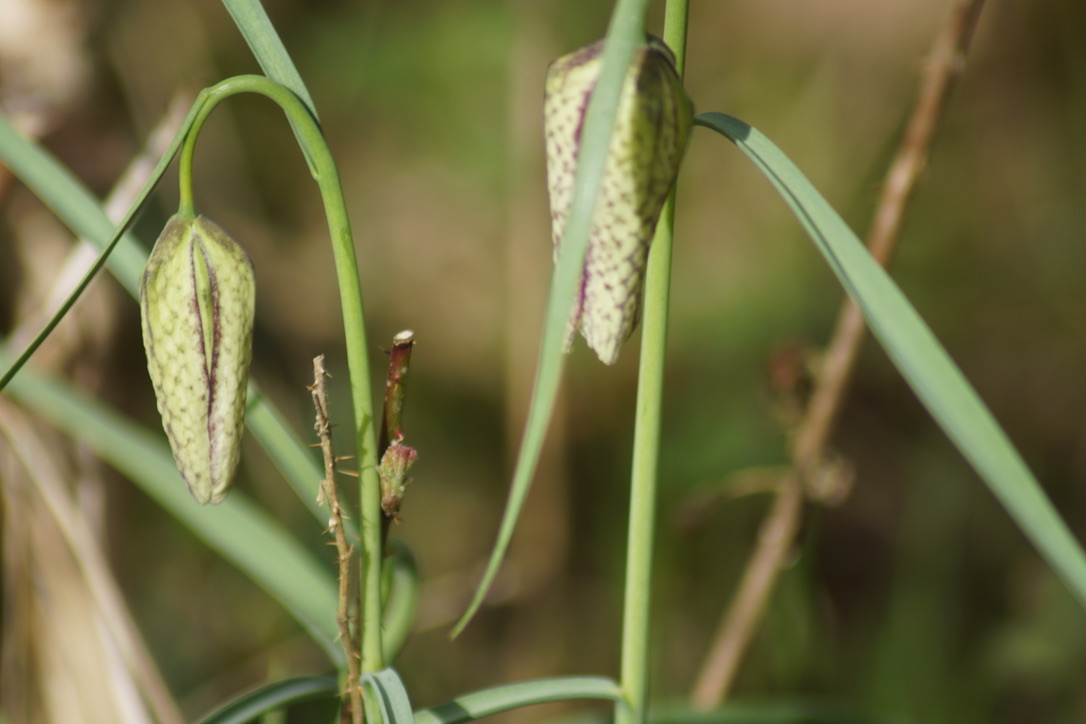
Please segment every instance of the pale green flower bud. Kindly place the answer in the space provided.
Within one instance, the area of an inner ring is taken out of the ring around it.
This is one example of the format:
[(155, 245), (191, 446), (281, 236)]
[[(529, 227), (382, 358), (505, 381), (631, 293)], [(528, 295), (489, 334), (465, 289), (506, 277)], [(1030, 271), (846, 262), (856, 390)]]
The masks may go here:
[[(587, 249), (584, 273), (567, 330), (566, 351), (578, 329), (603, 363), (614, 364), (621, 344), (629, 337), (640, 318), (641, 296), (649, 246), (665, 201), (675, 181), (691, 128), (692, 106), (675, 71), (673, 54), (659, 39), (649, 36), (647, 43), (637, 49), (625, 79)], [(569, 214), (585, 111), (601, 72), (603, 40), (555, 60), (548, 71), (544, 106), (547, 166), (556, 259)]]
[(140, 297), (143, 337), (159, 412), (179, 470), (195, 499), (202, 504), (222, 502), (230, 486), (240, 457), (254, 313), (255, 287), (252, 265), (242, 248), (214, 223), (203, 217), (183, 218), (172, 216), (156, 243), (141, 280)]

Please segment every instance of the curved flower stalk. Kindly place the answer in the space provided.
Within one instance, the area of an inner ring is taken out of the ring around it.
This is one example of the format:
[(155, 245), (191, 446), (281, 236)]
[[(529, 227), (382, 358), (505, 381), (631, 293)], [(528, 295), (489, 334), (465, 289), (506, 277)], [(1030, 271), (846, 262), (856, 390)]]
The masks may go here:
[[(567, 352), (577, 330), (606, 365), (615, 363), (621, 346), (639, 322), (642, 290), (649, 247), (665, 201), (675, 181), (691, 129), (692, 105), (676, 73), (673, 53), (660, 39), (647, 35), (647, 42), (637, 50), (624, 83), (607, 159), (599, 201), (593, 219), (579, 291), (575, 299), (566, 335)], [(547, 166), (556, 260), (569, 213), (585, 112), (601, 71), (603, 40), (555, 60), (548, 70), (544, 108)]]
[(160, 415), (179, 471), (196, 500), (201, 504), (222, 502), (230, 486), (240, 457), (254, 313), (255, 285), (251, 262), (245, 252), (221, 228), (203, 216), (183, 218), (176, 215), (170, 219), (156, 243), (141, 279), (140, 298), (143, 338)]

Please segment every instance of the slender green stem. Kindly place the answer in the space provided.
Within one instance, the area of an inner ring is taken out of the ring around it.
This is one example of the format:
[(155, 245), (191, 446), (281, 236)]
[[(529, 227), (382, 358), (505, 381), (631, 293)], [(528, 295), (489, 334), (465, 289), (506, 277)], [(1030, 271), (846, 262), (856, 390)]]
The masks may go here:
[[(377, 671), (384, 668), (381, 638), (381, 525), (380, 486), (377, 470), (376, 439), (363, 307), (357, 264), (345, 201), (335, 164), (320, 127), (304, 102), (288, 88), (265, 77), (252, 75), (230, 78), (207, 89), (206, 105), (201, 109), (191, 135), (182, 151), (182, 169), (188, 167), (189, 189), (188, 202), (191, 206), (191, 172), (192, 150), (202, 122), (219, 102), (232, 95), (249, 92), (266, 96), (280, 106), (293, 125), (321, 192), (332, 242), (340, 294), (355, 421), (361, 490), (361, 537), (362, 655), (363, 671)], [(182, 175), (182, 190), (186, 186)]]
[[(228, 95), (216, 94), (214, 88), (209, 88), (201, 92), (193, 106), (194, 118), (191, 131), (185, 135), (179, 158), (179, 205), (177, 216), (181, 218), (195, 218), (195, 209), (193, 197), (193, 161), (196, 143), (201, 128), (208, 117), (219, 101)], [(212, 96), (216, 96), (217, 100), (209, 102)]]
[[(689, 13), (689, 0), (669, 0), (666, 4), (663, 35), (664, 40), (674, 53), (676, 70), (680, 80), (684, 78), (685, 68), (685, 59)], [(673, 208), (670, 214), (670, 221), (665, 215), (665, 222), (669, 228), (673, 227), (674, 219)]]
[[(302, 79), (259, 0), (222, 0), (224, 4), (265, 73), (288, 90), (309, 113), (287, 114), (312, 173), (322, 189), (335, 252), (355, 416), (361, 491), (362, 577), (361, 585), (363, 625), (363, 672), (383, 669), (381, 631), (380, 565), (382, 560), (381, 543), (381, 497), (377, 467), (378, 461), (362, 302), (352, 239), (337, 172), (320, 131), (316, 108)], [(329, 193), (336, 198), (335, 204), (329, 204)]]
[[(675, 195), (673, 191), (665, 206), (655, 234), (647, 265), (641, 354), (633, 447), (621, 659), (621, 681), (626, 707), (616, 707), (615, 724), (643, 724), (647, 719), (652, 568), (657, 500), (658, 467), (665, 358), (667, 337)], [(686, 0), (671, 0), (667, 5), (663, 38), (675, 54), (677, 71), (681, 80), (683, 74), (688, 12)]]
[(540, 454), (547, 425), (553, 411), (561, 376), (565, 330), (576, 289), (582, 274), (593, 215), (600, 192), (612, 131), (621, 95), (621, 87), (638, 45), (644, 42), (644, 20), (649, 0), (617, 0), (606, 38), (599, 78), (585, 112), (583, 129), (576, 167), (573, 196), (552, 282), (536, 377), (526, 426), (508, 500), (494, 547), (484, 575), (467, 610), (454, 627), (450, 635), (454, 639), (473, 617), (481, 605), (495, 577), (511, 540), (520, 512), (523, 507)]

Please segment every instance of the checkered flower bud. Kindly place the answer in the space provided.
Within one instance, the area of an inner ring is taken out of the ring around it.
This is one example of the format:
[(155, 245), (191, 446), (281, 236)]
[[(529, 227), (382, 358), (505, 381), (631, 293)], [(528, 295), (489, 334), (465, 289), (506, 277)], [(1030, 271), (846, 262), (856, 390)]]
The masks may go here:
[[(641, 295), (649, 247), (665, 201), (675, 181), (689, 135), (693, 108), (677, 76), (671, 51), (659, 39), (649, 36), (646, 44), (638, 48), (625, 78), (589, 239), (584, 270), (565, 338), (567, 351), (577, 330), (606, 365), (615, 363), (621, 344), (629, 337), (640, 318)], [(601, 71), (603, 40), (555, 60), (547, 73), (544, 112), (547, 166), (556, 259), (569, 214), (585, 112)]]
[(183, 218), (171, 217), (156, 243), (141, 280), (140, 297), (143, 338), (160, 415), (180, 472), (195, 499), (202, 504), (222, 502), (230, 486), (239, 460), (251, 349), (255, 291), (253, 270), (247, 254), (220, 227), (204, 217)]

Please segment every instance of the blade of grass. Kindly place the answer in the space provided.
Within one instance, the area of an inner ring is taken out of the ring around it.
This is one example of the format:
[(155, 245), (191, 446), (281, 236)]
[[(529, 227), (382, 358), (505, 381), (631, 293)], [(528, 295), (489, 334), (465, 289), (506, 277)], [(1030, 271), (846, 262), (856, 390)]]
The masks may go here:
[[(90, 191), (49, 153), (36, 144), (21, 137), (0, 114), (0, 161), (8, 168), (74, 232), (101, 249), (107, 245), (115, 229)], [(287, 427), (280, 413), (260, 394), (258, 386), (251, 384), (249, 393), (248, 427), (320, 525), (326, 524), (326, 512), (315, 503), (322, 473), (311, 450)], [(138, 296), (138, 283), (147, 259), (147, 251), (130, 232), (121, 237), (105, 266), (134, 299)], [(356, 523), (346, 520), (352, 538), (357, 536)]]
[[(259, 0), (223, 0), (223, 4), (235, 23), (266, 76), (290, 89), (306, 106), (314, 119), (318, 119), (316, 109), (308, 90)], [(302, 149), (311, 172), (316, 176), (316, 167), (298, 128), (292, 119), (291, 125)]]
[(510, 493), (495, 545), (482, 579), (468, 608), (451, 632), (450, 637), (456, 637), (473, 617), (487, 594), (510, 542), (533, 477), (556, 398), (563, 364), (564, 331), (584, 263), (591, 226), (625, 74), (632, 60), (636, 46), (644, 41), (644, 19), (648, 0), (619, 0), (613, 12), (603, 56), (601, 75), (587, 109), (577, 166), (572, 203), (550, 291), (536, 377), (525, 430), (515, 468)]
[(281, 709), (289, 705), (317, 699), (336, 700), (338, 692), (338, 682), (335, 676), (321, 676), (319, 677), (302, 677), (278, 681), (242, 695), (198, 720), (198, 724), (246, 724), (265, 714)]
[(382, 724), (413, 724), (414, 719), (409, 697), (402, 681), (394, 669), (385, 669), (378, 672), (364, 674), (361, 681), (377, 704), (377, 708), (380, 712)]
[(382, 642), (385, 648), (385, 661), (392, 664), (415, 628), (419, 597), (420, 583), (416, 562), (409, 547), (401, 541), (391, 540), (387, 546), (388, 560), (382, 570), (387, 592), (385, 596), (382, 625), (385, 632)]
[[(147, 199), (162, 177), (197, 115), (198, 104), (194, 104), (179, 123), (168, 120), (183, 110), (187, 104), (179, 98), (173, 102), (174, 108), (150, 136), (142, 154), (131, 161), (105, 205), (107, 217), (120, 216), (109, 241), (71, 289), (49, 319), (42, 324), (38, 315), (32, 315), (22, 324), (30, 329), (40, 324), (41, 328), (0, 379), (1, 391), (26, 363), (72, 307), (104, 265), (125, 231), (138, 215)], [(158, 160), (147, 174), (140, 169), (156, 156)], [(125, 211), (111, 214), (107, 208), (112, 204)], [(19, 331), (14, 331), (11, 338), (16, 338)], [(129, 186), (140, 186), (126, 191)], [(48, 304), (53, 304), (51, 295)]]
[(1082, 604), (1086, 606), (1086, 556), (1005, 434), (952, 360), (891, 278), (872, 258), (858, 238), (790, 160), (760, 132), (738, 119), (719, 113), (700, 114), (694, 122), (716, 131), (736, 144), (768, 178), (789, 205), (837, 277), (864, 314), (873, 333), (910, 386), (944, 431), (998, 498), (1015, 521)]
[[(191, 499), (164, 440), (69, 386), (41, 377), (26, 369), (10, 385), (7, 392), (20, 403), (33, 409), (57, 428), (86, 444), (100, 457), (131, 480), (219, 554), (239, 568), (290, 612), (338, 666), (344, 663), (342, 651), (336, 639), (336, 585), (327, 567), (298, 545), (294, 536), (237, 490), (218, 506), (202, 506)], [(7, 361), (0, 349), (0, 362)]]
[[(100, 249), (104, 248), (112, 236), (115, 226), (103, 212), (97, 199), (79, 183), (57, 159), (36, 144), (26, 140), (13, 128), (4, 116), (0, 114), (0, 161), (15, 175), (75, 233), (85, 238)], [(123, 287), (134, 297), (138, 296), (138, 282), (147, 258), (147, 253), (132, 233), (125, 233), (108, 259), (107, 266)]]
[(465, 695), (443, 704), (414, 712), (414, 724), (456, 724), (530, 705), (552, 702), (583, 699), (621, 702), (623, 698), (621, 690), (613, 680), (601, 677), (565, 677), (506, 685)]
[(223, 4), (238, 28), (250, 49), (267, 76), (293, 91), (305, 104), (314, 118), (318, 117), (310, 94), (259, 0), (223, 0)]
[[(275, 466), (296, 492), (299, 498), (322, 526), (327, 524), (327, 509), (319, 505), (317, 492), (321, 478), (321, 473), (308, 446), (300, 441), (297, 434), (292, 431), (276, 407), (262, 396), (259, 387), (251, 382), (248, 392), (249, 403), (246, 415), (246, 424)], [(343, 526), (348, 539), (353, 541), (358, 539), (357, 522), (349, 518), (343, 521)]]
[[(766, 514), (737, 588), (716, 629), (690, 696), (694, 706), (705, 710), (716, 708), (727, 696), (785, 565), (804, 517), (804, 478), (823, 464), (827, 447), (868, 329), (859, 308), (847, 297), (840, 307), (831, 338), (825, 346), (802, 416), (791, 434), (792, 474), (779, 475), (775, 499)], [(887, 267), (899, 244), (904, 221), (932, 149), (932, 143), (955, 82), (961, 76), (972, 39), (985, 4), (984, 0), (953, 0), (947, 16), (935, 36), (919, 79), (919, 88), (892, 161), (888, 167), (864, 244), (882, 267)]]

